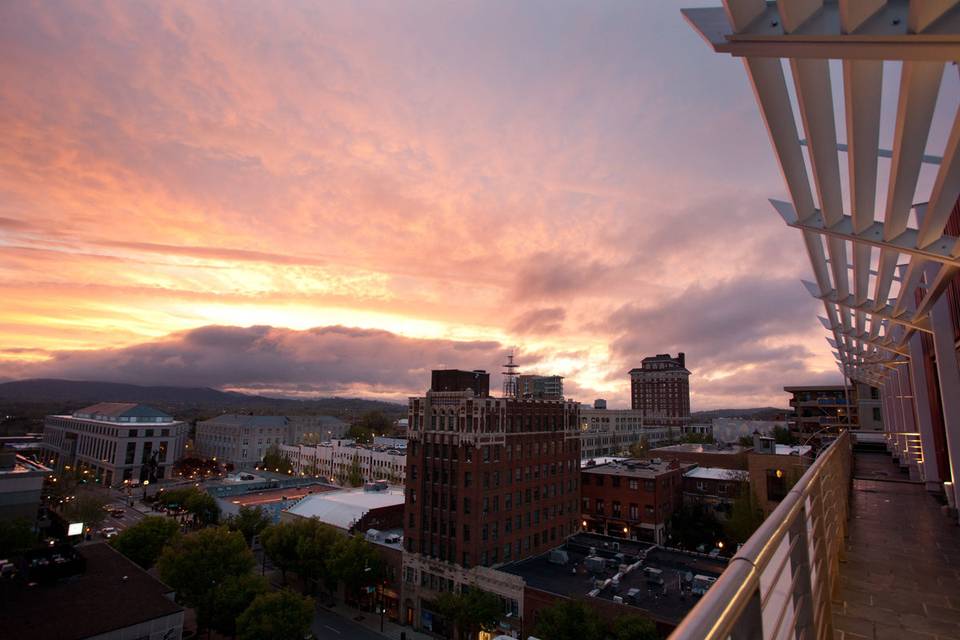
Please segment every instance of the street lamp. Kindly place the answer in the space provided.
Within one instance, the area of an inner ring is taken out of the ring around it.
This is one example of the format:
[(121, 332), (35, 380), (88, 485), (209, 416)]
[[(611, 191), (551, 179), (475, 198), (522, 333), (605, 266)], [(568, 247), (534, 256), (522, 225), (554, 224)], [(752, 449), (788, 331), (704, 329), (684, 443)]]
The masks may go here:
[(143, 501), (145, 502), (147, 495), (147, 487), (150, 483), (149, 479), (145, 479), (143, 482)]

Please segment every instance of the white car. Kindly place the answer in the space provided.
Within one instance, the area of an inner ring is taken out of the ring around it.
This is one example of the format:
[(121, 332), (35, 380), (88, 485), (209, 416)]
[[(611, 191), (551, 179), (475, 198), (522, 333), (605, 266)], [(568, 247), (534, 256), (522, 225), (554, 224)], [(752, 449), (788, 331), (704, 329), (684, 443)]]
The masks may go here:
[(109, 539), (118, 535), (119, 533), (118, 529), (114, 527), (104, 527), (101, 531), (101, 535), (105, 538)]

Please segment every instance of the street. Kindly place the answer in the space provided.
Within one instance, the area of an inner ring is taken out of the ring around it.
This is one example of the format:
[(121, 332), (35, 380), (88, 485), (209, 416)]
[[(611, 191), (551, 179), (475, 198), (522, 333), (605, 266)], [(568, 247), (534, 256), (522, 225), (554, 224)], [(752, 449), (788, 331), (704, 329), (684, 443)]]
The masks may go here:
[[(348, 618), (342, 617), (338, 613), (322, 608), (318, 608), (312, 627), (312, 631), (318, 640), (384, 640), (384, 636)], [(373, 614), (365, 614), (369, 616)]]

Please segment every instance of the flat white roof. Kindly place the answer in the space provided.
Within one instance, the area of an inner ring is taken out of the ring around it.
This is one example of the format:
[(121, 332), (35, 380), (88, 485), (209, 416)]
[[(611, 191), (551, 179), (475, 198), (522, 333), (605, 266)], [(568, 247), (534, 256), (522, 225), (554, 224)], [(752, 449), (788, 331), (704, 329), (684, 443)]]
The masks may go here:
[(289, 513), (303, 517), (311, 517), (343, 529), (349, 529), (372, 509), (405, 504), (405, 496), (402, 490), (395, 489), (368, 492), (361, 489), (334, 491), (307, 496), (288, 509)]
[(802, 446), (794, 445), (775, 444), (775, 451), (776, 455), (796, 455), (801, 456), (806, 454), (811, 451), (812, 447), (807, 445)]
[(718, 468), (704, 467), (696, 467), (685, 474), (686, 477), (706, 479), (719, 480), (744, 481), (748, 479), (749, 475), (747, 471)]
[[(618, 462), (629, 458), (622, 457), (600, 456), (601, 457), (585, 458), (581, 459), (580, 464), (581, 468), (585, 468), (607, 464), (613, 462)], [(587, 465), (591, 461), (595, 463), (592, 465)]]

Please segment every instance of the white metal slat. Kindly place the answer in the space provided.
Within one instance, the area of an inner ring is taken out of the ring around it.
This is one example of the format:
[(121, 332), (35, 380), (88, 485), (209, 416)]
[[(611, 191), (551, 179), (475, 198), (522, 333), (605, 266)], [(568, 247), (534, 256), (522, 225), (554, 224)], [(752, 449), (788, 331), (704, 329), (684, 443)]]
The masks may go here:
[[(955, 111), (954, 121), (944, 154), (918, 235), (917, 245), (922, 248), (929, 246), (941, 238), (955, 203), (960, 195), (960, 104)], [(954, 250), (955, 256), (960, 250), (960, 246), (955, 246)]]

